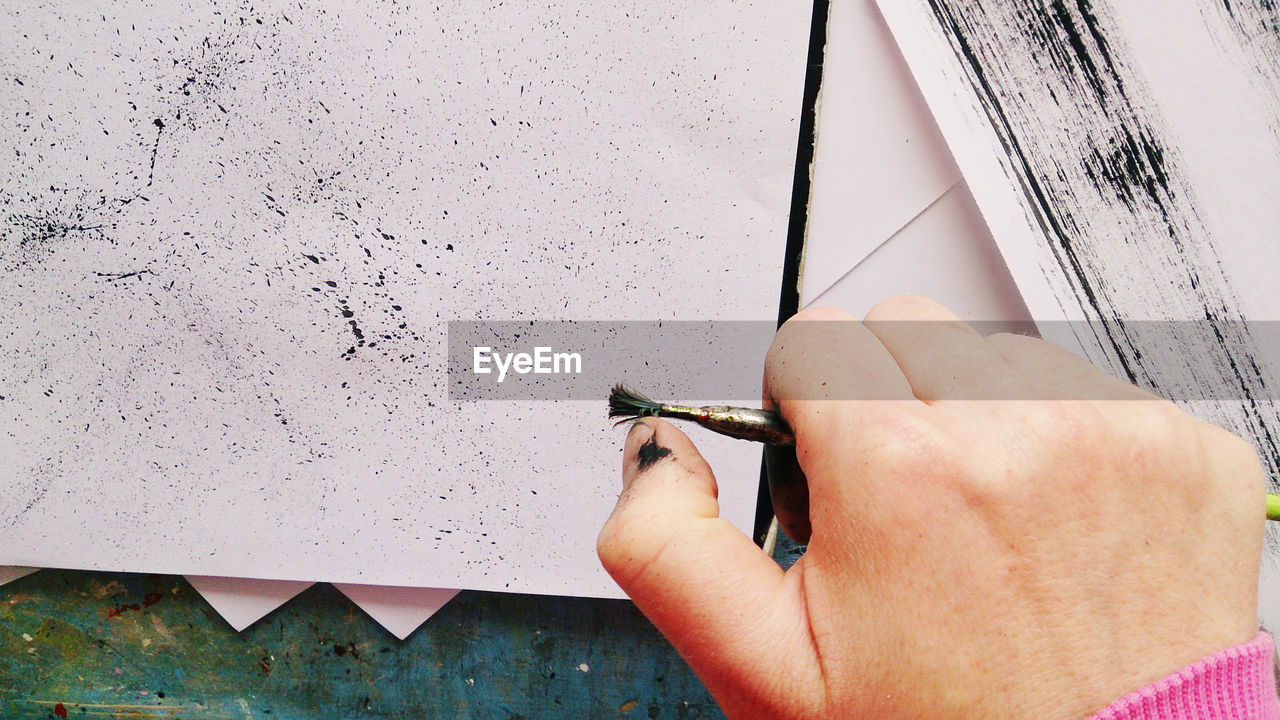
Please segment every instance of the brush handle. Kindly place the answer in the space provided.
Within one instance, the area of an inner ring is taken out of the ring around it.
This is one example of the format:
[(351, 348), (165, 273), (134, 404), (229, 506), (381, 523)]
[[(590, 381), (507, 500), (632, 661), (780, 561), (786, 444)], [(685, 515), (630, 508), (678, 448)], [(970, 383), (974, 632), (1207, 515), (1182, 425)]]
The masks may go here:
[[(722, 406), (706, 407), (677, 406), (655, 403), (624, 388), (620, 385), (615, 387), (610, 399), (625, 392), (653, 405), (652, 409), (627, 408), (626, 414), (654, 415), (692, 421), (714, 432), (744, 440), (779, 445), (794, 445), (794, 435), (779, 413), (768, 410)], [(1267, 493), (1265, 497), (1266, 520), (1280, 522), (1280, 493)]]

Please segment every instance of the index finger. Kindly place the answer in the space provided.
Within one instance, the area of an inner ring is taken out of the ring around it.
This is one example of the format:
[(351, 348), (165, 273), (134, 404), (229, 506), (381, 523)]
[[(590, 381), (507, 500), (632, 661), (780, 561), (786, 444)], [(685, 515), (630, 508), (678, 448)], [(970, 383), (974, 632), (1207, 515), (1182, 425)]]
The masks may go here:
[[(812, 504), (791, 497), (792, 508), (784, 508), (779, 520), (786, 514), (808, 513), (810, 504), (817, 505), (831, 488), (824, 484), (841, 479), (841, 474), (819, 466), (821, 458), (837, 466), (875, 434), (863, 430), (889, 413), (927, 409), (915, 398), (907, 378), (879, 339), (852, 315), (835, 308), (810, 308), (797, 314), (780, 328), (765, 359), (763, 406), (779, 411), (796, 434), (795, 453), (804, 478), (790, 478), (790, 493), (806, 493)], [(807, 536), (807, 518), (788, 518), (788, 531), (799, 526)], [(820, 448), (830, 451), (814, 456), (814, 450)], [(770, 476), (771, 491), (779, 484)]]
[(915, 400), (911, 385), (892, 356), (876, 335), (851, 315), (837, 308), (818, 307), (803, 310), (787, 321), (777, 332), (765, 360), (763, 400), (765, 407), (779, 411), (797, 434), (813, 439), (826, 437), (834, 429), (831, 422), (836, 414), (852, 414), (850, 408), (831, 401)]

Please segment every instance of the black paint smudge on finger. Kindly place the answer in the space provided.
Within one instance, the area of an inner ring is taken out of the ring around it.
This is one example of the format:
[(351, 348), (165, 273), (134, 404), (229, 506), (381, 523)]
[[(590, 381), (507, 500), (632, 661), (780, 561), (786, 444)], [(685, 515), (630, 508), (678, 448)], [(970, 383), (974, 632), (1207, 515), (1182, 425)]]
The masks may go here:
[(671, 455), (671, 450), (658, 444), (655, 433), (651, 435), (647, 441), (641, 445), (637, 452), (638, 463), (638, 472), (644, 472), (662, 459)]

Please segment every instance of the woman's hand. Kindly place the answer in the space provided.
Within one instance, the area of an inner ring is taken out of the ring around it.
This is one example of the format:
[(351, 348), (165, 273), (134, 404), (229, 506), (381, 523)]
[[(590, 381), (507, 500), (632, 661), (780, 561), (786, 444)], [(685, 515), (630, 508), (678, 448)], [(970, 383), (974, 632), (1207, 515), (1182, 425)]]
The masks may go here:
[(803, 311), (779, 330), (765, 364), (765, 402), (782, 413), (797, 435), (789, 487), (807, 487), (808, 510), (791, 513), (790, 531), (811, 534), (806, 555), (785, 572), (728, 522), (719, 518), (713, 473), (685, 434), (660, 419), (640, 420), (626, 438), (623, 494), (599, 538), (598, 552), (606, 569), (684, 656), (731, 718), (1083, 718), (1123, 695), (1218, 650), (1253, 639), (1264, 519), (1262, 471), (1252, 449), (1243, 441), (1036, 339), (1014, 336), (981, 337), (942, 306), (907, 296), (880, 304), (860, 323), (839, 310)]

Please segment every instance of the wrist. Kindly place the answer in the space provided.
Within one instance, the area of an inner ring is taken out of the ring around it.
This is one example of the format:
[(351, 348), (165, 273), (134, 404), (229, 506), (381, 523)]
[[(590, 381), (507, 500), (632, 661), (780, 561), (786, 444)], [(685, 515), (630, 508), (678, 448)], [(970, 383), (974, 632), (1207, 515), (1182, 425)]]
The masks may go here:
[(1130, 693), (1091, 717), (1090, 720), (1280, 720), (1280, 701), (1277, 697), (1273, 640), (1269, 634), (1260, 633), (1252, 640), (1207, 657), (1139, 690)]

